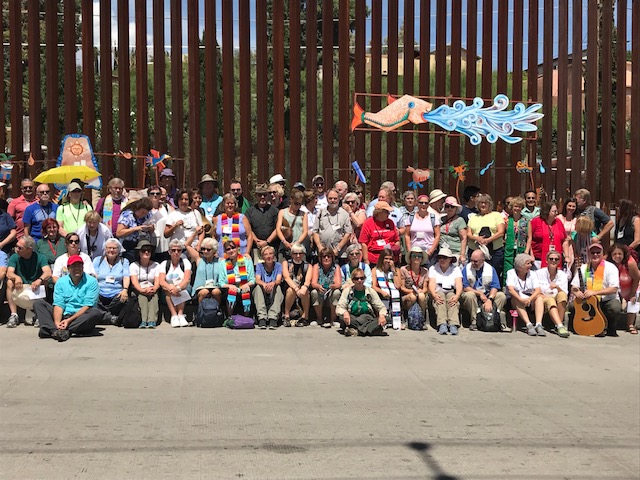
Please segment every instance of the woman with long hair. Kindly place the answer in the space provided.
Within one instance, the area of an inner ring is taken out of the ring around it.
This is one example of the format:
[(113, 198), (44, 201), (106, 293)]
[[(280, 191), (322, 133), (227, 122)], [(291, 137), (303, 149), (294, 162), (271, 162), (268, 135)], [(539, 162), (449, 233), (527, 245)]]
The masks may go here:
[[(406, 322), (402, 317), (402, 313), (400, 293), (397, 284), (399, 277), (398, 271), (395, 265), (393, 252), (389, 249), (384, 249), (378, 257), (378, 262), (371, 272), (372, 278), (372, 287), (392, 315), (391, 321), (393, 324), (393, 319), (400, 320), (402, 329), (406, 329)], [(351, 277), (355, 268), (349, 271)], [(365, 273), (365, 287), (366, 285), (366, 271)]]
[(577, 264), (578, 259), (582, 265), (588, 261), (588, 248), (591, 244), (594, 237), (598, 238), (594, 230), (594, 222), (587, 216), (584, 215), (577, 218), (575, 230), (571, 233), (571, 244), (572, 248), (567, 252), (566, 264), (571, 272), (575, 273), (575, 268)]
[[(616, 243), (608, 254), (607, 259), (617, 267), (619, 272), (619, 293), (622, 298), (627, 301), (627, 305), (638, 303), (638, 286), (640, 282), (640, 272), (637, 261), (632, 256), (628, 246), (620, 243)], [(631, 313), (627, 312), (627, 331), (635, 336), (638, 332), (635, 326), (636, 313)]]
[[(335, 307), (340, 297), (341, 291), (341, 277), (340, 268), (336, 261), (335, 253), (332, 248), (325, 247), (319, 251), (319, 263), (312, 267), (313, 270), (311, 284), (311, 302), (315, 310), (317, 323), (322, 325), (325, 328), (330, 328), (336, 321)], [(324, 307), (328, 307), (330, 311), (330, 318), (325, 320), (323, 313)]]
[(174, 201), (177, 206), (176, 210), (170, 213), (167, 219), (164, 231), (164, 236), (172, 240), (178, 240), (183, 245), (195, 231), (197, 234), (192, 242), (192, 246), (198, 251), (200, 250), (200, 245), (205, 235), (202, 216), (200, 212), (191, 208), (192, 200), (192, 195), (186, 190), (178, 190), (175, 195)]
[(292, 259), (292, 254), (291, 249), (294, 243), (297, 243), (305, 246), (305, 254), (307, 250), (308, 240), (308, 227), (307, 214), (301, 208), (304, 198), (304, 193), (297, 189), (293, 189), (290, 194), (290, 205), (286, 208), (279, 210), (276, 226), (276, 231), (277, 235), (280, 240), (280, 255), (281, 259)]
[(558, 219), (560, 220), (564, 227), (565, 231), (568, 236), (575, 230), (576, 219), (577, 201), (575, 198), (570, 198), (565, 201), (563, 206), (562, 213), (558, 215)]
[(633, 202), (627, 199), (623, 199), (619, 201), (618, 220), (614, 231), (616, 243), (628, 246), (630, 250), (636, 251), (636, 258), (640, 258), (640, 217)]
[(404, 238), (407, 251), (414, 247), (419, 247), (424, 250), (429, 260), (433, 257), (438, 248), (440, 240), (441, 225), (441, 215), (433, 213), (429, 209), (429, 197), (426, 195), (420, 195), (417, 199), (418, 208), (416, 214), (410, 214), (404, 224)]

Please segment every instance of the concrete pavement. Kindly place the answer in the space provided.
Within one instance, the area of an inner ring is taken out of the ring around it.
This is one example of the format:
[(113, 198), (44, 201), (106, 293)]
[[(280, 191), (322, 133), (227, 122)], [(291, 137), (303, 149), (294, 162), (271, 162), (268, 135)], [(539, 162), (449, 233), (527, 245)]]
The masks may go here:
[(354, 479), (543, 479), (617, 480), (640, 478), (640, 338), (620, 331), (620, 338), (531, 338), (523, 334), (491, 334), (463, 331), (457, 338), (428, 332), (393, 332), (386, 338), (346, 338), (317, 327), (256, 331), (169, 329), (166, 324), (154, 331), (128, 331), (107, 326), (102, 337), (74, 338), (65, 343), (38, 339), (36, 330), (22, 325), (16, 329), (0, 328), (0, 479)]

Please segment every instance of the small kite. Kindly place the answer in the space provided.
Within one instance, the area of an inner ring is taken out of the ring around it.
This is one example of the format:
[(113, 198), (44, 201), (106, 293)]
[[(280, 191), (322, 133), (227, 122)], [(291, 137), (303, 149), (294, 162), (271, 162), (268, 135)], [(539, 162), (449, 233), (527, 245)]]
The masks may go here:
[(407, 167), (406, 171), (412, 174), (412, 181), (408, 183), (409, 188), (417, 189), (418, 188), (423, 188), (422, 182), (426, 182), (430, 177), (430, 169), (416, 169), (412, 167)]

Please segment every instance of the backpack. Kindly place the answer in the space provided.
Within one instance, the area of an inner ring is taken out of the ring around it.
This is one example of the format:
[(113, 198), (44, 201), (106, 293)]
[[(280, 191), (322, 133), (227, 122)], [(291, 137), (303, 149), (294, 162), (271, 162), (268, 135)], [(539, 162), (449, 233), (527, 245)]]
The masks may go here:
[(235, 314), (231, 316), (231, 317), (224, 321), (224, 326), (228, 328), (235, 329), (253, 329), (255, 325), (254, 319), (243, 315)]
[(500, 316), (497, 310), (496, 304), (492, 302), (493, 306), (491, 312), (486, 312), (483, 308), (479, 308), (477, 315), (476, 322), (478, 330), (488, 332), (501, 332), (501, 327)]
[(222, 327), (225, 319), (217, 301), (213, 298), (207, 297), (200, 302), (194, 319), (196, 327), (205, 328), (211, 328)]
[[(179, 264), (180, 267), (184, 274), (185, 271), (186, 273), (184, 258), (182, 257), (180, 257)], [(172, 262), (169, 260), (168, 259), (165, 263), (165, 272), (167, 275), (172, 265)]]

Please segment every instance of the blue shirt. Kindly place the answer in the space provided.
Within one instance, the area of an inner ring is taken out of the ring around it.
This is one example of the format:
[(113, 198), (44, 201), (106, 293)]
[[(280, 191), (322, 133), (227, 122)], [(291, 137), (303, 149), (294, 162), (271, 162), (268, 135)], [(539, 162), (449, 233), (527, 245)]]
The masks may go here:
[(36, 241), (42, 239), (42, 223), (47, 218), (56, 218), (56, 212), (58, 205), (51, 202), (50, 201), (46, 207), (41, 206), (39, 201), (28, 206), (24, 211), (23, 220), (24, 225), (29, 225), (30, 227), (29, 233)]
[(130, 275), (129, 270), (130, 265), (128, 260), (123, 258), (119, 259), (112, 268), (105, 257), (99, 257), (93, 260), (93, 263), (99, 284), (99, 292), (102, 297), (112, 298), (121, 293), (124, 288), (123, 283), (124, 278), (129, 278)]
[(222, 202), (222, 197), (216, 194), (215, 193), (211, 199), (205, 199), (203, 196), (203, 201), (201, 202), (200, 207), (204, 212), (207, 219), (211, 222), (214, 216), (218, 206)]
[(70, 275), (62, 277), (56, 282), (54, 289), (53, 305), (63, 308), (63, 316), (69, 316), (74, 314), (83, 307), (96, 307), (99, 296), (99, 288), (98, 281), (93, 277), (83, 273), (83, 276), (77, 287), (73, 282)]
[(0, 267), (8, 267), (8, 256), (4, 251), (0, 250)]
[(494, 288), (500, 291), (500, 282), (496, 270), (489, 264), (486, 261), (483, 265), (483, 269), (489, 266), (492, 270), (492, 279), (488, 289), (485, 288), (482, 282), (482, 276), (483, 270), (475, 271), (476, 275), (476, 279), (475, 284), (471, 286), (467, 277), (467, 271), (466, 267), (461, 267), (462, 272), (463, 288), (471, 287), (475, 290), (479, 290), (488, 293)]
[(273, 270), (270, 274), (266, 271), (265, 265), (264, 263), (260, 263), (256, 266), (255, 270), (256, 275), (260, 275), (262, 281), (266, 283), (275, 282), (278, 275), (282, 275), (283, 271), (282, 268), (282, 264), (279, 262), (275, 262)]

